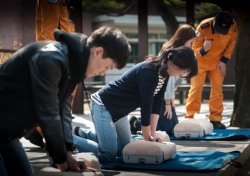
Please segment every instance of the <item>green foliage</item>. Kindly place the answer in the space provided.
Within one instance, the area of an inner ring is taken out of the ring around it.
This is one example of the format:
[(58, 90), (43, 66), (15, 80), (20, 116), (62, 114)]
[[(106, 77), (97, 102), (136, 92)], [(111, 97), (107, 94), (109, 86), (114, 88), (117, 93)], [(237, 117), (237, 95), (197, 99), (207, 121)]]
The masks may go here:
[(183, 7), (185, 6), (186, 2), (182, 0), (163, 0), (163, 2), (167, 5), (171, 5)]
[(210, 16), (212, 16), (217, 12), (221, 10), (222, 9), (218, 6), (214, 4), (210, 3), (197, 3), (195, 7), (195, 18), (197, 21), (197, 22), (201, 20)]
[(98, 12), (107, 10), (111, 9), (112, 10), (120, 10), (124, 8), (125, 8), (126, 4), (120, 1), (116, 0), (84, 0), (82, 1), (82, 5), (84, 9), (85, 10), (91, 12)]

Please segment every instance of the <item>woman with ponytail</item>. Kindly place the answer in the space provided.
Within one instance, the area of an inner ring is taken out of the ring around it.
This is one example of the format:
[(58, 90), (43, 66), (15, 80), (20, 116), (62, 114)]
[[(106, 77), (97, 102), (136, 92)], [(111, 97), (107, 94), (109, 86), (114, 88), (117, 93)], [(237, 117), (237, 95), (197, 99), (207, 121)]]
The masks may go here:
[(92, 103), (91, 110), (96, 133), (84, 130), (83, 128), (75, 128), (74, 143), (75, 147), (81, 152), (94, 152), (101, 162), (108, 161), (113, 161), (121, 152), (124, 146), (128, 144), (131, 140), (131, 133), (128, 118), (128, 114), (140, 107), (141, 117), (142, 133), (144, 140), (157, 142), (161, 142), (161, 140), (155, 136), (155, 133), (157, 124), (164, 98), (164, 94), (169, 76), (179, 76), (184, 75), (188, 76), (193, 70), (197, 71), (197, 64), (195, 56), (191, 48), (185, 47), (176, 48), (163, 50), (161, 54), (157, 56), (148, 56), (145, 61), (137, 64), (119, 78), (111, 82), (97, 92), (91, 95)]
[[(162, 108), (158, 122), (157, 126), (157, 130), (164, 131), (170, 136), (173, 134), (173, 130), (175, 126), (179, 121), (176, 113), (174, 101), (175, 97), (175, 92), (178, 87), (179, 84), (181, 84), (182, 78), (189, 79), (197, 74), (197, 70), (192, 68), (191, 68), (189, 74), (180, 76), (170, 76), (168, 82), (166, 89), (163, 103)], [(185, 24), (178, 28), (173, 36), (169, 40), (165, 42), (160, 52), (159, 53), (160, 56), (165, 50), (182, 46), (185, 46), (191, 48), (194, 41), (197, 37), (195, 31), (195, 30), (191, 25)], [(138, 131), (141, 131), (141, 118), (138, 118), (134, 116), (132, 116), (129, 121), (130, 123), (131, 133), (136, 135)], [(183, 62), (178, 64), (186, 64), (185, 61), (180, 61)], [(192, 66), (196, 67), (196, 64)]]

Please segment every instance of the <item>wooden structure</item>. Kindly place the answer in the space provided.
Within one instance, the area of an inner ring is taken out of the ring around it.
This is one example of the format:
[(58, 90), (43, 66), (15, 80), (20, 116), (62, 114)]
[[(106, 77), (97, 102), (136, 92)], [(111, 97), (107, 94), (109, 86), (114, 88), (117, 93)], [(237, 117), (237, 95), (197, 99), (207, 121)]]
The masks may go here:
[[(179, 99), (180, 103), (181, 104), (185, 104), (185, 101), (187, 97), (189, 89), (190, 89), (190, 84), (182, 84), (184, 85), (179, 85), (176, 92), (177, 94), (177, 99)], [(223, 87), (223, 92), (224, 94), (228, 92), (234, 92), (235, 90), (235, 85), (233, 84), (225, 84), (221, 87)], [(211, 85), (209, 84), (204, 84), (203, 89), (203, 93), (210, 93), (211, 87)], [(205, 96), (207, 95), (203, 95), (202, 98), (202, 100), (206, 99)], [(230, 98), (233, 99), (233, 97)]]

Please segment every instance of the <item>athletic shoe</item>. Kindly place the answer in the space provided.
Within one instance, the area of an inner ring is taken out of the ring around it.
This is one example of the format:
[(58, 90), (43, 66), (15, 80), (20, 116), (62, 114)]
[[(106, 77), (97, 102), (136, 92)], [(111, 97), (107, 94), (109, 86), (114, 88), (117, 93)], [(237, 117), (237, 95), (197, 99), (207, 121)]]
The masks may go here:
[(129, 121), (130, 125), (131, 134), (137, 134), (137, 130), (138, 131), (136, 127), (134, 126), (137, 119), (135, 116), (132, 116)]
[(81, 137), (80, 134), (79, 130), (80, 132), (80, 127), (76, 126), (73, 128), (73, 134), (75, 134), (77, 136)]
[(213, 124), (213, 128), (216, 129), (226, 129), (226, 126), (222, 123), (219, 121), (209, 121)]
[(46, 147), (45, 146), (45, 143), (43, 142), (43, 138), (36, 129), (34, 131), (29, 134), (23, 137), (28, 140), (33, 144), (42, 148)]
[(74, 133), (75, 135), (80, 137), (88, 139), (87, 138), (87, 134), (81, 127), (75, 126), (77, 127), (74, 127), (73, 131), (73, 135)]

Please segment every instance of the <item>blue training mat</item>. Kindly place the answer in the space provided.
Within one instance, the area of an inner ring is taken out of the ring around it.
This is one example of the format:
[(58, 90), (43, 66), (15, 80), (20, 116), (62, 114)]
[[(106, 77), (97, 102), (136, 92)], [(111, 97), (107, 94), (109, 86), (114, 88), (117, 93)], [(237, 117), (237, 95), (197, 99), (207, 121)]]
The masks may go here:
[[(250, 139), (250, 130), (236, 129), (214, 129), (212, 135), (208, 135), (203, 137), (197, 138), (188, 138), (192, 140), (198, 139), (196, 140), (229, 140), (227, 141), (234, 140), (245, 140)], [(181, 140), (178, 138), (174, 138), (176, 137), (172, 136), (169, 138), (172, 140)]]
[(102, 169), (110, 169), (115, 170), (124, 169), (126, 170), (131, 169), (136, 170), (136, 169), (164, 171), (213, 171), (218, 170), (225, 166), (231, 162), (240, 155), (240, 152), (238, 151), (227, 153), (216, 151), (210, 151), (206, 152), (176, 152), (176, 158), (171, 160), (168, 160), (160, 164), (128, 164), (123, 162), (121, 157), (117, 158), (115, 162), (106, 163), (102, 163), (101, 166)]
[[(218, 140), (223, 141), (221, 140), (228, 141), (233, 140), (231, 141), (240, 140), (245, 140), (250, 139), (250, 130), (244, 129), (214, 129), (212, 135), (208, 135), (203, 137), (195, 138), (187, 138), (183, 139), (174, 137), (175, 136), (170, 136), (170, 140)], [(132, 138), (135, 139), (143, 139), (142, 135), (138, 134), (136, 135), (132, 135)]]

